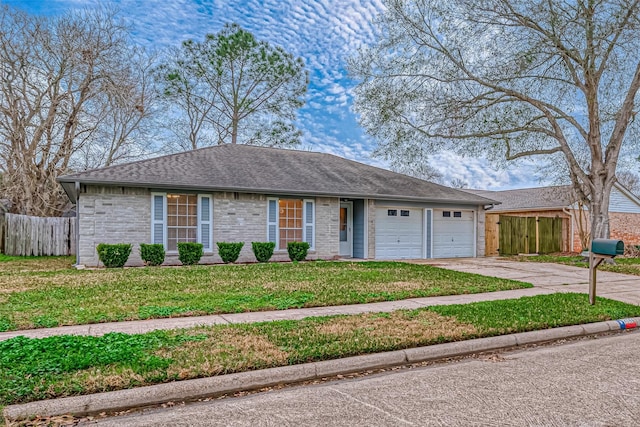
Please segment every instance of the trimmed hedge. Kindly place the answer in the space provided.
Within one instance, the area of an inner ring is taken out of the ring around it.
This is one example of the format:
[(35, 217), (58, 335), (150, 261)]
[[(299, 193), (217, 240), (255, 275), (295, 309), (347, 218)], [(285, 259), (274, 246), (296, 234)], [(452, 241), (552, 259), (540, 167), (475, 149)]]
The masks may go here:
[(203, 246), (201, 243), (189, 242), (181, 242), (177, 243), (178, 247), (179, 259), (183, 265), (192, 265), (197, 264), (200, 260), (203, 254)]
[(275, 242), (252, 242), (252, 250), (258, 262), (268, 262), (273, 255), (275, 247)]
[(164, 262), (165, 256), (165, 252), (163, 244), (149, 244), (141, 243), (139, 248), (140, 252), (141, 259), (144, 261), (145, 265), (152, 266), (156, 266), (160, 265)]
[(127, 261), (132, 249), (132, 245), (123, 243), (119, 244), (113, 244), (99, 243), (96, 248), (100, 261), (108, 268), (119, 268), (124, 266)]
[(306, 257), (310, 246), (308, 242), (289, 242), (287, 245), (287, 249), (290, 260), (295, 262), (299, 261), (303, 261)]
[(232, 263), (236, 261), (239, 257), (242, 247), (243, 249), (244, 243), (242, 242), (217, 242), (218, 252), (221, 258), (224, 263)]

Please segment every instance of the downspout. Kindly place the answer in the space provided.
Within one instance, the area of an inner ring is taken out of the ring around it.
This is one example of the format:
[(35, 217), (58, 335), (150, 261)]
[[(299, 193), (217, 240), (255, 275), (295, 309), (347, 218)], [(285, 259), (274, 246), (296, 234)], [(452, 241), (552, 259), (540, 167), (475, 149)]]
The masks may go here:
[(484, 211), (487, 211), (492, 209), (496, 206), (493, 204), (489, 205), (487, 205), (483, 206)]
[(76, 252), (76, 262), (75, 267), (77, 268), (81, 265), (80, 260), (80, 205), (79, 201), (80, 193), (80, 185), (79, 181), (76, 181), (75, 184), (76, 209), (76, 225), (75, 230)]
[(562, 211), (569, 216), (570, 220), (570, 252), (575, 252), (573, 251), (574, 247), (574, 223), (575, 219), (573, 213), (570, 212), (567, 207), (562, 207)]

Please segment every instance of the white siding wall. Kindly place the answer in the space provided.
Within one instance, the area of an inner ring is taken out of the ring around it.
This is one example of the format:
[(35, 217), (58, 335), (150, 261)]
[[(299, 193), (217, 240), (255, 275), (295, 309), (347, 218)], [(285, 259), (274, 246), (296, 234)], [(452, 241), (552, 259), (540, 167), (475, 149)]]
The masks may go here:
[(640, 206), (627, 196), (618, 189), (614, 187), (611, 192), (609, 212), (631, 213), (640, 213)]

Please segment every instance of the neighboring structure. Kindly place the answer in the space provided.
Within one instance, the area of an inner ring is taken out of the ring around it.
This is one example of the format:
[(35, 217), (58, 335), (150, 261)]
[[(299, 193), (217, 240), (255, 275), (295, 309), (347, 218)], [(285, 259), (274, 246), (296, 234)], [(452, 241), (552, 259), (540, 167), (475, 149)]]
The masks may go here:
[[(473, 194), (497, 200), (502, 203), (486, 213), (485, 252), (487, 256), (502, 254), (506, 255), (524, 253), (580, 252), (587, 247), (589, 234), (589, 216), (586, 207), (579, 206), (570, 186), (545, 187), (500, 191), (466, 190)], [(640, 200), (617, 182), (612, 189), (609, 210), (610, 230), (611, 238), (623, 240), (626, 245), (640, 245)]]
[(99, 265), (95, 246), (100, 243), (134, 243), (129, 265), (141, 264), (137, 247), (139, 243), (164, 243), (168, 263), (177, 263), (177, 242), (194, 241), (203, 243), (205, 250), (204, 263), (220, 262), (215, 241), (246, 242), (239, 261), (252, 261), (251, 241), (272, 241), (276, 243), (275, 260), (287, 260), (286, 244), (291, 241), (308, 241), (311, 247), (309, 258), (333, 259), (342, 257), (388, 259), (484, 256), (484, 210), (497, 202), (486, 198), (327, 154), (227, 144), (64, 176), (59, 179), (70, 199), (77, 204), (79, 263), (92, 266)]

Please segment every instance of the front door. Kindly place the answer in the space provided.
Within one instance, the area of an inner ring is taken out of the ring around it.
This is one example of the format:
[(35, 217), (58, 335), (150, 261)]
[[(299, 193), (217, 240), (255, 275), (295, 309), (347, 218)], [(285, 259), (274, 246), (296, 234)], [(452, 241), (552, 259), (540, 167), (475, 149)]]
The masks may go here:
[(353, 242), (352, 224), (353, 220), (352, 215), (352, 202), (342, 202), (340, 205), (339, 226), (340, 254), (342, 256), (351, 257), (353, 254)]

